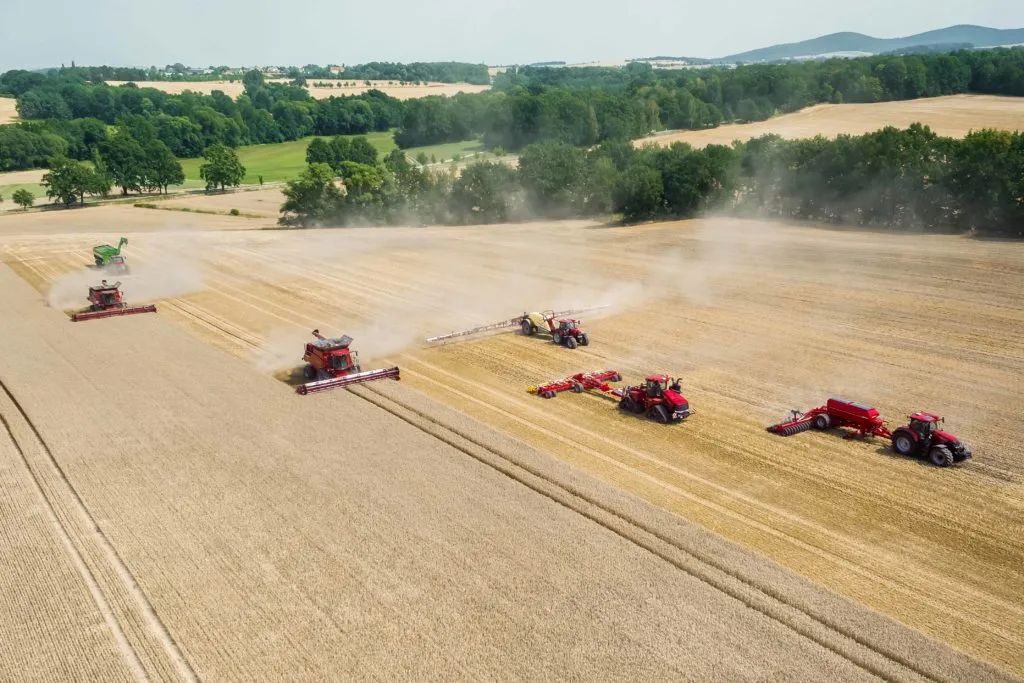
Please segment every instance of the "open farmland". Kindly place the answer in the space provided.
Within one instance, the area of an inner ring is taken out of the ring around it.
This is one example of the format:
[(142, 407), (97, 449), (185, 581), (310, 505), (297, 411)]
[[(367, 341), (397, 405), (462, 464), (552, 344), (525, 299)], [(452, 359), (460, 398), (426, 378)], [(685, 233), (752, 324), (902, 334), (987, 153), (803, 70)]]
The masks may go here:
[[(16, 274), (54, 275), (77, 262), (72, 241), (51, 240), (47, 252), (0, 267), (0, 415), (1, 524), (19, 532), (3, 536), (4, 580), (4, 632), (54, 633), (42, 651), (32, 635), (5, 640), (3, 668), (21, 677), (140, 678), (155, 680), (387, 677), (619, 677), (720, 679), (939, 680), (998, 680), (1006, 677), (932, 640), (830, 594), (708, 532), (578, 472), (402, 385), (388, 384), (301, 398), (239, 353), (233, 356), (180, 329), (184, 310), (213, 323), (202, 303), (168, 297), (157, 314), (73, 325)], [(135, 260), (141, 275), (156, 254), (141, 247)], [(53, 411), (55, 395), (76, 405), (75, 411)], [(227, 335), (232, 343), (246, 339), (241, 328)]]
[(18, 118), (15, 99), (10, 97), (0, 97), (0, 125), (11, 123)]
[[(83, 294), (89, 245), (128, 234), (129, 297), (159, 300), (160, 314), (70, 327), (76, 337), (62, 340), (61, 353), (115, 355), (125, 424), (146, 424), (148, 435), (131, 437), (158, 473), (170, 467), (212, 487), (179, 494), (200, 499), (201, 516), (228, 524), (216, 530), (166, 511), (175, 534), (236, 538), (215, 559), (261, 585), (261, 606), (294, 571), (317, 579), (308, 597), (317, 604), (341, 582), (323, 563), (285, 569), (274, 557), (302, 558), (306, 542), (327, 544), (333, 558), (360, 533), (342, 525), (354, 508), (376, 520), (374, 509), (335, 495), (352, 487), (331, 478), (356, 476), (369, 499), (392, 494), (381, 539), (422, 513), (422, 491), (467, 509), (432, 509), (438, 525), (469, 524), (441, 545), (463, 554), (461, 543), (524, 543), (487, 556), (525, 557), (524, 581), (535, 582), (543, 556), (581, 546), (579, 527), (556, 539), (567, 519), (499, 529), (488, 506), (512, 494), (462, 477), (463, 457), (413, 438), (399, 422), (375, 422), (354, 397), (360, 395), (406, 417), (427, 412), (414, 389), (448, 406), (430, 424), (485, 423), (590, 476), (757, 552), (802, 576), (1005, 670), (1024, 674), (1024, 454), (1017, 432), (1024, 367), (1024, 249), (1020, 244), (939, 236), (901, 236), (720, 219), (620, 228), (577, 222), (458, 228), (273, 231), (273, 218), (231, 218), (107, 206), (81, 211), (6, 217), (0, 224), (0, 259), (58, 306), (74, 306)], [(125, 501), (107, 500), (103, 471), (125, 469), (136, 451), (104, 454), (99, 415), (72, 426), (50, 416), (48, 426), (91, 487), (100, 515), (133, 549), (147, 595), (154, 590), (197, 671), (209, 672), (221, 643), (192, 647), (221, 626), (211, 591), (193, 610), (173, 602), (174, 576), (145, 567), (148, 531)], [(893, 456), (881, 442), (845, 441), (837, 435), (808, 432), (784, 440), (763, 430), (790, 408), (816, 406), (833, 393), (873, 403), (895, 423), (916, 408), (936, 410), (973, 447), (976, 459), (949, 471)], [(566, 394), (548, 402), (525, 393), (529, 384), (609, 365), (633, 382), (652, 370), (679, 375), (697, 415), (685, 424), (666, 428), (619, 413), (610, 400)], [(405, 382), (299, 399), (286, 386), (312, 328), (354, 335), (365, 367), (397, 362)], [(511, 334), (433, 349), (422, 348), (423, 336), (505, 318), (528, 308), (613, 304), (608, 316), (585, 321), (595, 343), (575, 352)], [(600, 566), (599, 584), (640, 581), (657, 591), (659, 604), (673, 603), (672, 581), (632, 568), (629, 581), (618, 575), (618, 549), (599, 558), (573, 558), (573, 585)], [(43, 325), (0, 338), (50, 338), (60, 316), (11, 283), (20, 307), (7, 324)], [(103, 392), (103, 367), (64, 373), (74, 392)], [(43, 421), (44, 367), (24, 367), (19, 392), (35, 392), (36, 415)], [(276, 536), (273, 513), (304, 529), (289, 551), (263, 545)], [(667, 636), (687, 620), (634, 612), (646, 600), (633, 595), (632, 617)], [(388, 584), (425, 591), (417, 559)], [(158, 480), (135, 483), (124, 473), (115, 480), (144, 499), (166, 483)], [(493, 515), (532, 515), (538, 503), (518, 498)], [(545, 643), (523, 645), (537, 655), (518, 659), (520, 666), (548, 666)], [(248, 567), (240, 557), (245, 543), (275, 571)], [(217, 508), (234, 476), (241, 476), (246, 493)], [(287, 665), (324, 666), (316, 655), (297, 651)], [(150, 514), (154, 520), (176, 495), (172, 486)], [(238, 518), (260, 518), (260, 540)], [(267, 614), (254, 612), (244, 628), (257, 630)], [(700, 679), (699, 660), (684, 659), (686, 671)], [(991, 675), (946, 674), (932, 677), (980, 680)], [(162, 397), (156, 413), (145, 407), (151, 392)], [(541, 603), (550, 605), (557, 590), (546, 583)], [(9, 359), (31, 354), (28, 346), (3, 353)], [(417, 453), (415, 469), (403, 464), (401, 453)], [(832, 623), (851, 623), (830, 605)], [(342, 424), (357, 430), (349, 449)], [(328, 616), (349, 609), (328, 601)], [(492, 642), (467, 630), (468, 643)], [(272, 501), (262, 513), (248, 499)], [(810, 666), (795, 649), (793, 666)], [(469, 566), (492, 566), (481, 554)], [(165, 353), (181, 361), (152, 363)], [(822, 677), (810, 667), (800, 677)]]
[(712, 144), (728, 145), (737, 140), (743, 141), (768, 134), (775, 134), (788, 139), (806, 138), (821, 135), (832, 137), (842, 134), (858, 135), (875, 131), (885, 126), (907, 127), (914, 123), (925, 123), (941, 136), (964, 137), (969, 131), (989, 128), (1012, 131), (1024, 130), (1024, 98), (972, 95), (952, 96), (867, 104), (822, 104), (762, 121), (744, 124), (730, 124), (711, 129), (687, 131), (669, 131), (635, 141), (636, 146), (648, 144), (668, 145), (679, 141), (700, 148)]
[[(306, 88), (312, 97), (319, 99), (335, 96), (344, 96), (357, 95), (372, 89), (379, 90), (392, 97), (399, 99), (412, 99), (436, 95), (449, 96), (460, 93), (474, 93), (486, 91), (490, 86), (465, 83), (446, 83), (432, 82), (422, 85), (400, 84), (396, 81), (370, 81), (368, 86), (365, 81), (352, 79), (335, 81), (336, 87), (315, 87), (314, 82), (332, 82), (325, 79), (308, 79)], [(216, 90), (222, 91), (233, 99), (244, 92), (244, 85), (240, 79), (235, 81), (140, 81), (134, 82), (141, 88), (153, 88), (173, 94), (178, 94), (187, 90), (199, 93), (208, 94)], [(106, 81), (111, 86), (123, 85), (125, 81)], [(268, 82), (286, 82), (288, 81), (269, 79)], [(345, 82), (355, 83), (351, 86), (341, 86)]]

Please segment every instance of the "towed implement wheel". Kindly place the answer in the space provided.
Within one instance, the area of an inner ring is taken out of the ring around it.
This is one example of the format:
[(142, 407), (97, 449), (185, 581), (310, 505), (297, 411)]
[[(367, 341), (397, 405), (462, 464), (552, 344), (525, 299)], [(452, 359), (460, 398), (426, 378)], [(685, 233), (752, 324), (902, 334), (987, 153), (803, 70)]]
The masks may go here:
[(669, 422), (670, 418), (668, 411), (664, 405), (659, 404), (652, 407), (648, 412), (648, 416), (652, 419), (661, 424), (666, 424)]
[(571, 390), (575, 393), (581, 393), (585, 390), (584, 389), (583, 385), (577, 382), (574, 382)]
[(554, 344), (559, 344), (559, 346), (562, 342), (562, 338), (560, 333), (556, 332), (552, 334), (552, 340)]
[(949, 448), (944, 445), (936, 445), (929, 450), (929, 460), (935, 465), (941, 467), (947, 467), (953, 464), (954, 460), (953, 456)]
[(521, 324), (521, 331), (523, 335), (528, 336), (532, 336), (534, 333), (534, 329), (531, 322), (527, 319), (524, 319)]
[(897, 453), (904, 456), (909, 455), (915, 450), (915, 441), (911, 435), (905, 430), (897, 430), (892, 437), (892, 442), (893, 450)]
[(820, 414), (815, 417), (813, 423), (814, 428), (818, 430), (824, 430), (828, 429), (831, 425), (831, 419), (829, 415), (825, 414)]

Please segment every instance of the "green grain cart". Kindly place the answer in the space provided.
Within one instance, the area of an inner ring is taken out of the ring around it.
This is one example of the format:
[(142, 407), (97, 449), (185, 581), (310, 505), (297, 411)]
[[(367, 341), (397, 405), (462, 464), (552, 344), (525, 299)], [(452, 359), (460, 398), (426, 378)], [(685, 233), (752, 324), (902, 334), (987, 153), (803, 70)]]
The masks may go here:
[(127, 237), (121, 237), (117, 247), (106, 244), (97, 245), (93, 249), (94, 260), (97, 267), (104, 267), (113, 264), (125, 268), (124, 258), (121, 254), (122, 247), (128, 243)]

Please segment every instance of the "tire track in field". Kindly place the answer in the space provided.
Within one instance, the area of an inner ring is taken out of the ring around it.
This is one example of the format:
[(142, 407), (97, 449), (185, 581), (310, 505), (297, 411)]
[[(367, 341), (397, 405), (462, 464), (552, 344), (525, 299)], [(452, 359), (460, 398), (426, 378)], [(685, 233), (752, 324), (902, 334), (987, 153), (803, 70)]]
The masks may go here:
[[(117, 551), (98, 525), (30, 417), (6, 384), (0, 379), (3, 401), (11, 404), (17, 417), (29, 434), (34, 450), (45, 455), (30, 458), (23, 442), (18, 439), (10, 421), (0, 413), (0, 418), (34, 483), (50, 519), (78, 572), (111, 631), (126, 663), (138, 680), (167, 679), (169, 675), (188, 682), (199, 681), (196, 674)], [(129, 604), (122, 606), (129, 612), (123, 616), (136, 624), (123, 624), (115, 613), (117, 599), (111, 593), (118, 590)], [(153, 640), (160, 650), (159, 654), (149, 652), (145, 642), (136, 644), (131, 641), (139, 638)], [(163, 661), (153, 658), (162, 655)]]
[[(759, 586), (737, 574), (710, 557), (702, 557), (655, 530), (519, 462), (514, 458), (480, 442), (453, 426), (439, 422), (414, 407), (387, 396), (370, 385), (348, 388), (350, 393), (367, 401), (558, 504), (571, 510), (663, 560), (754, 610), (883, 680), (906, 680), (905, 676), (894, 675), (890, 669), (893, 664), (903, 667), (912, 678), (941, 681), (897, 653), (885, 651), (824, 618), (788, 601), (769, 587)], [(646, 534), (691, 558), (699, 567), (693, 567), (674, 558), (649, 540), (639, 537), (636, 531)], [(444, 436), (444, 430), (503, 461), (504, 466), (476, 453), (450, 436)], [(212, 327), (256, 349), (259, 345), (227, 330), (224, 320), (220, 324), (212, 323)], [(731, 580), (763, 596), (762, 600), (752, 599), (741, 590), (727, 584)], [(618, 520), (619, 524), (609, 523), (585, 507), (592, 506), (602, 513)], [(716, 579), (700, 569), (699, 564), (723, 574), (725, 579)], [(878, 655), (888, 662), (870, 662), (870, 654)], [(528, 477), (540, 478), (545, 486), (537, 486)], [(556, 488), (563, 495), (553, 495), (546, 487)], [(428, 424), (409, 417), (410, 411)], [(785, 614), (786, 609), (795, 611), (797, 615)], [(857, 648), (866, 649), (871, 653), (867, 656)], [(815, 633), (822, 628), (826, 629), (826, 634)], [(371, 392), (377, 399), (367, 396), (365, 392)], [(208, 313), (209, 318), (220, 320)]]
[[(942, 680), (895, 652), (886, 651), (818, 615), (787, 600), (785, 596), (767, 586), (760, 586), (724, 566), (712, 557), (687, 548), (658, 531), (567, 484), (559, 481), (476, 439), (454, 426), (441, 422), (411, 405), (389, 396), (369, 385), (363, 385), (350, 392), (557, 504), (568, 509), (663, 560), (679, 570), (743, 604), (879, 678), (889, 681), (907, 680), (893, 671), (893, 665), (904, 668), (910, 679)], [(672, 551), (682, 553), (689, 561), (677, 559)], [(871, 654), (888, 661), (871, 661)]]
[[(943, 611), (943, 604), (939, 599), (920, 595), (904, 582), (872, 570), (870, 561), (851, 559), (787, 532), (739, 510), (717, 503), (703, 495), (683, 490), (661, 477), (649, 473), (642, 469), (542, 427), (535, 422), (505, 410), (501, 405), (481, 399), (479, 395), (493, 392), (486, 387), (466, 378), (459, 378), (418, 359), (416, 363), (457, 380), (455, 384), (449, 384), (406, 367), (406, 373), (439, 385), (447, 393), (457, 395), (537, 431), (548, 437), (586, 452), (592, 457), (627, 472), (684, 499), (785, 542), (832, 563), (876, 584), (887, 586), (894, 591), (918, 599), (937, 611)], [(863, 551), (860, 545), (820, 524), (808, 524), (807, 520), (726, 488), (620, 443), (573, 424), (574, 430), (612, 446), (616, 452), (626, 452), (658, 469), (665, 469), (713, 490), (726, 499), (734, 499), (766, 515), (774, 515), (797, 527), (810, 528), (858, 557)], [(1020, 642), (1019, 636), (987, 618), (983, 609), (973, 615), (976, 623), (983, 623), (993, 632), (1012, 642)], [(1020, 613), (1020, 607), (988, 595), (976, 594), (977, 600), (997, 603), (1002, 607)], [(477, 391), (471, 395), (457, 388), (471, 383)], [(558, 422), (564, 422), (544, 413), (545, 418)], [(525, 411), (537, 413), (536, 409), (525, 406)]]

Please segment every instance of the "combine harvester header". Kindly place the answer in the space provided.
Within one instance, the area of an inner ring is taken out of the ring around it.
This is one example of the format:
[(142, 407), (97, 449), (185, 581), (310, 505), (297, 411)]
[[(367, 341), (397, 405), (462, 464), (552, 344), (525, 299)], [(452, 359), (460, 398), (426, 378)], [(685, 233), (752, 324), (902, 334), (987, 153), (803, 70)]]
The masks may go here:
[(514, 328), (523, 328), (524, 321), (530, 322), (531, 318), (537, 319), (541, 318), (548, 321), (573, 315), (610, 308), (606, 305), (592, 307), (559, 311), (545, 311), (541, 313), (525, 313), (509, 319), (483, 325), (473, 328), (427, 338), (425, 341), (429, 344), (438, 344), (489, 332)]

